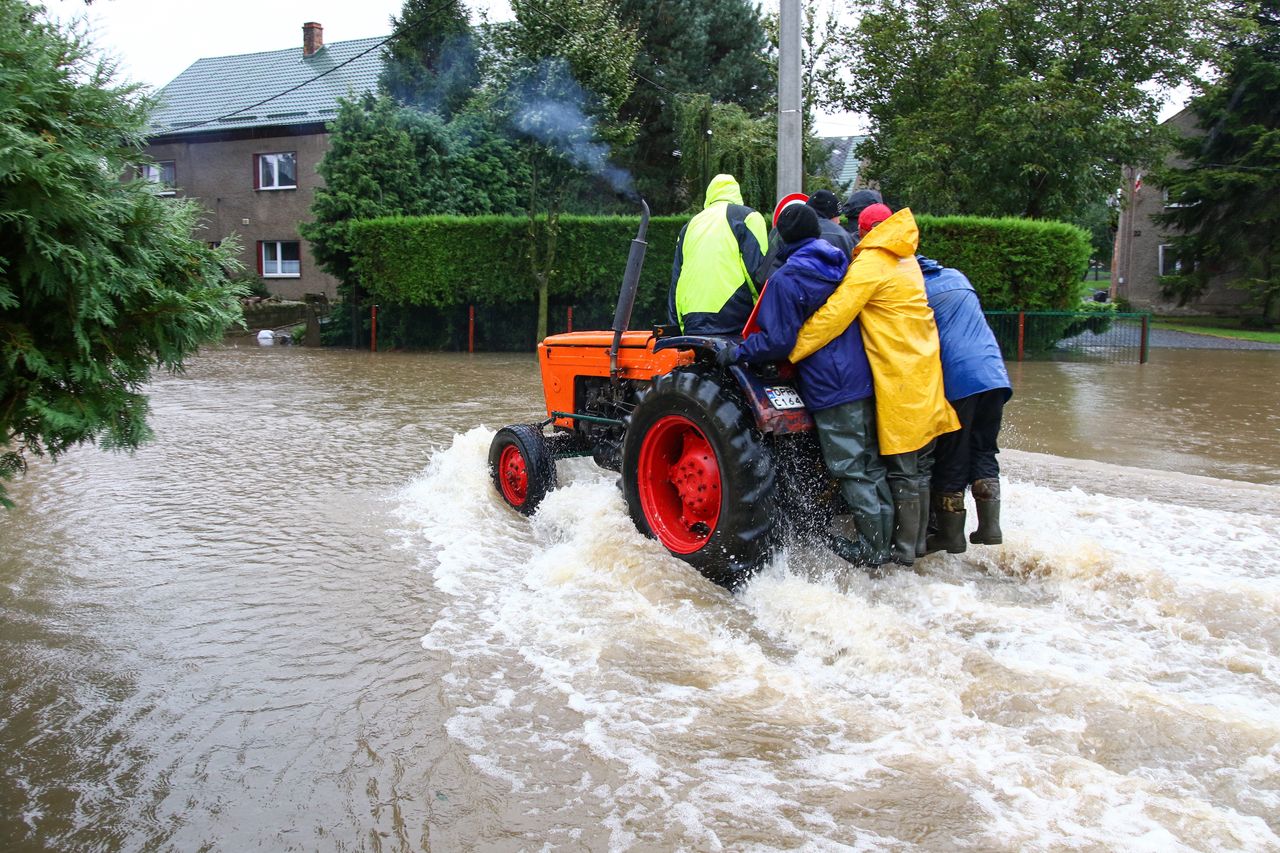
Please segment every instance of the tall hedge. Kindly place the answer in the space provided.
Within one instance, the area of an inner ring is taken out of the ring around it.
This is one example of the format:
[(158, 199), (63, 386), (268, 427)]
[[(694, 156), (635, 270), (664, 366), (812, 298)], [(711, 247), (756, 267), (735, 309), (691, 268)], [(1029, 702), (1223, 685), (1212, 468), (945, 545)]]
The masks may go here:
[(920, 216), (920, 253), (964, 272), (974, 285), (986, 310), (1011, 310), (1042, 311), (1075, 309), (1079, 303), (1082, 278), (1087, 269), (1091, 251), (1090, 234), (1077, 226), (1055, 221), (958, 216), (940, 217)]
[[(382, 218), (354, 223), (355, 266), (363, 286), (386, 306), (399, 306), (402, 315), (438, 316), (460, 305), (514, 309), (527, 302), (532, 316), (536, 287), (525, 256), (528, 219), (514, 216), (429, 216)], [(1090, 250), (1088, 233), (1066, 223), (1027, 220), (920, 216), (921, 252), (968, 274), (988, 310), (1059, 310), (1076, 306)], [(638, 217), (586, 217), (562, 215), (557, 253), (560, 271), (550, 290), (556, 305), (575, 305), (575, 317), (606, 317), (617, 296), (629, 250), (639, 222)], [(635, 328), (666, 321), (666, 301), (677, 234), (689, 217), (651, 218), (647, 235), (648, 249), (633, 319)], [(411, 336), (399, 339), (409, 345)]]
[[(387, 217), (354, 224), (355, 266), (363, 287), (377, 298), (395, 304), (445, 309), (457, 305), (499, 306), (527, 302), (532, 308), (537, 289), (525, 255), (528, 233), (528, 218), (508, 216), (432, 216), (424, 217)], [(551, 285), (550, 296), (555, 303), (615, 303), (631, 244), (639, 224), (639, 217), (590, 217), (561, 215), (557, 252), (559, 273)], [(633, 319), (637, 327), (665, 321), (667, 293), (676, 238), (687, 217), (652, 217), (647, 232), (648, 247)]]

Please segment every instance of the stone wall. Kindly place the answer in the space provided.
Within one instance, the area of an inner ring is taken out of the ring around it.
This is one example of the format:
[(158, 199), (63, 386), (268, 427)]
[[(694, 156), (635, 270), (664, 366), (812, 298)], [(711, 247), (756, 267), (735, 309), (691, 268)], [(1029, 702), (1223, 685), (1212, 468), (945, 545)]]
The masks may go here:
[(254, 334), (263, 329), (282, 329), (305, 322), (307, 314), (307, 306), (304, 302), (271, 300), (255, 303), (243, 304), (246, 330), (238, 333)]

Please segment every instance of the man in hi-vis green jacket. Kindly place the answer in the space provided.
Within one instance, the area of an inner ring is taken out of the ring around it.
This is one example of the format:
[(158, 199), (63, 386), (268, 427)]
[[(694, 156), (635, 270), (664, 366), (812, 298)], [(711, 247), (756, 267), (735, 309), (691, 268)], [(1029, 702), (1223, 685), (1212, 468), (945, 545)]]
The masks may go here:
[(740, 188), (733, 176), (721, 173), (711, 181), (707, 190), (704, 208), (681, 229), (675, 252), (669, 298), (669, 322), (679, 324), (683, 334), (725, 334), (740, 335), (754, 305), (765, 276), (764, 256), (768, 241), (766, 223), (761, 214), (743, 204)]

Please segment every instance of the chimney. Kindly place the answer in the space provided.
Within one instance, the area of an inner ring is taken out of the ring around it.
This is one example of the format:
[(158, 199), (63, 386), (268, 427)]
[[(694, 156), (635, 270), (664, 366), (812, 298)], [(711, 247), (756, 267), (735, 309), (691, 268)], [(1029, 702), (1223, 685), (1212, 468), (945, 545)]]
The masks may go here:
[(307, 22), (303, 24), (303, 51), (304, 57), (309, 57), (316, 53), (319, 49), (323, 47), (323, 28), (321, 24), (316, 22)]

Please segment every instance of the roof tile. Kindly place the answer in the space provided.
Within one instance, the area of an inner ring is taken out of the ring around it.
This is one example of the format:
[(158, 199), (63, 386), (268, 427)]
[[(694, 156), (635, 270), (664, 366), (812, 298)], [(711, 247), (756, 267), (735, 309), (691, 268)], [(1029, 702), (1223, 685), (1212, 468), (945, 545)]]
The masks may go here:
[[(219, 129), (290, 125), (326, 121), (336, 115), (338, 98), (375, 90), (385, 51), (374, 49), (385, 36), (328, 43), (309, 57), (304, 57), (300, 46), (282, 50), (199, 59), (158, 92), (159, 105), (151, 117), (151, 132), (155, 135), (206, 132)], [(252, 109), (245, 109), (274, 94), (291, 88), (358, 56), (348, 64), (303, 87)]]

